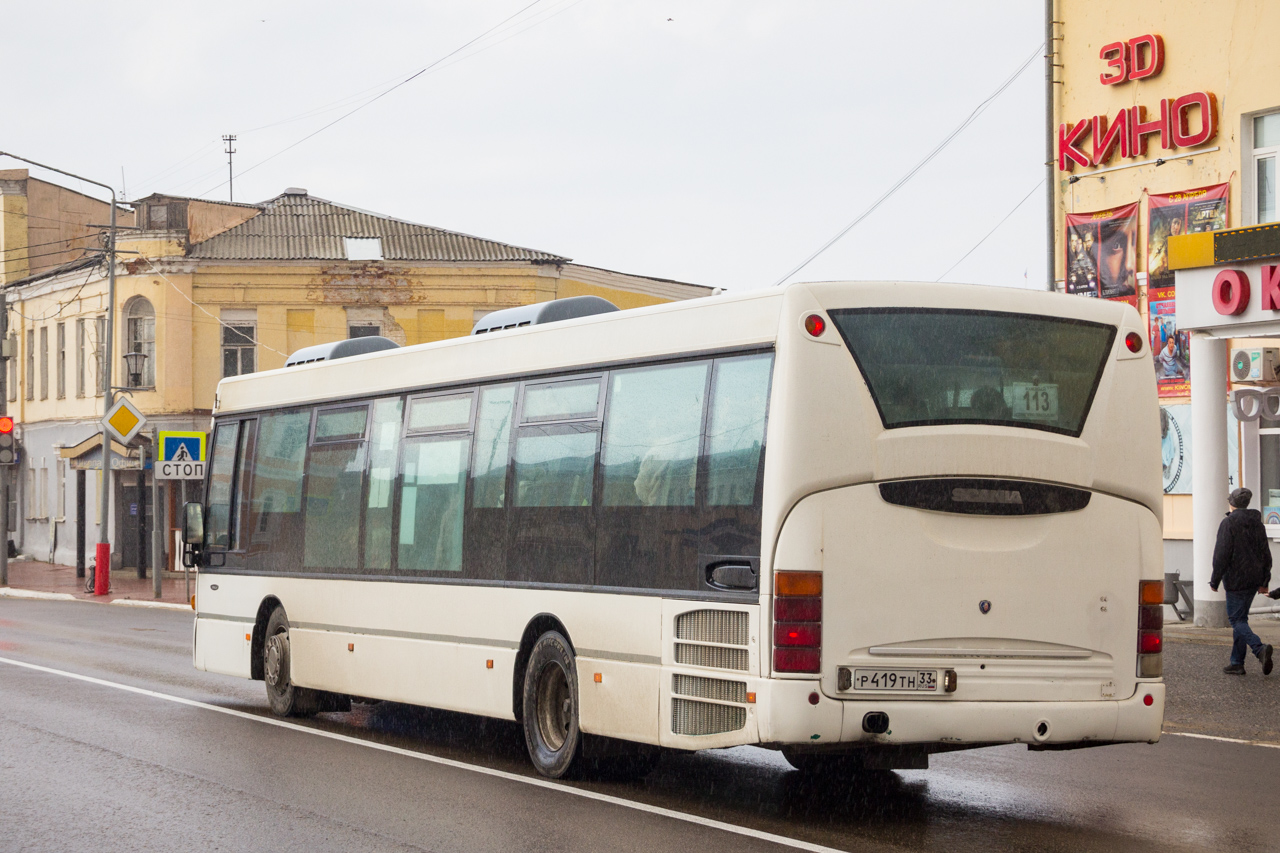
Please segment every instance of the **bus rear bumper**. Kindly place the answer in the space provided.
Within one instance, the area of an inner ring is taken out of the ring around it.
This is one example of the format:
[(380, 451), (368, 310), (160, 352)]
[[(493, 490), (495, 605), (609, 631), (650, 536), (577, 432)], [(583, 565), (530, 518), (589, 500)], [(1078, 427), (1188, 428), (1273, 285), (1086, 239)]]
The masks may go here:
[[(1124, 700), (1007, 702), (994, 701), (835, 699), (822, 695), (815, 681), (774, 682), (770, 697), (768, 720), (761, 720), (761, 740), (767, 743), (817, 746), (836, 743), (879, 744), (975, 744), (1020, 743), (1049, 746), (1095, 742), (1157, 742), (1161, 736), (1166, 688), (1162, 682), (1140, 682), (1134, 695)], [(881, 734), (865, 731), (864, 720), (872, 713), (888, 715), (888, 729)], [(816, 705), (808, 701), (815, 692), (820, 699)]]

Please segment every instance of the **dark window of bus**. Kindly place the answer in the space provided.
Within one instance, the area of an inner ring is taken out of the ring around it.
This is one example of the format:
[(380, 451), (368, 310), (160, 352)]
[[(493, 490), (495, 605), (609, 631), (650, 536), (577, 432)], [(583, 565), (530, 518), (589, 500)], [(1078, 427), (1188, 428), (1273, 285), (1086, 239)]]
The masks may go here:
[(610, 379), (601, 455), (602, 504), (598, 522), (596, 583), (601, 585), (675, 589), (697, 588), (698, 520), (694, 506), (698, 454), (703, 425), (709, 362), (699, 362), (612, 372)]
[(402, 399), (381, 399), (374, 403), (370, 445), (369, 482), (364, 520), (365, 540), (363, 567), (366, 573), (383, 574), (392, 568), (393, 505), (393, 489), (402, 428)]
[(762, 466), (773, 359), (769, 354), (718, 359), (715, 364), (710, 409), (703, 452), (706, 477), (702, 553), (708, 561), (724, 556), (756, 556), (760, 553)]
[(507, 547), (506, 487), (515, 395), (515, 385), (501, 385), (481, 389), (475, 424), (473, 458), (471, 469), (471, 497), (464, 527), (464, 558), (465, 572), (468, 577), (486, 579), (506, 579)]
[(275, 573), (295, 572), (301, 568), (303, 533), (301, 514), (305, 459), (311, 422), (311, 410), (269, 413), (260, 419), (255, 450), (246, 538), (240, 545), (249, 552), (248, 568)]
[(319, 410), (316, 415), (315, 439), (307, 461), (304, 506), (305, 524), (303, 565), (305, 569), (348, 573), (356, 571), (359, 565), (361, 505), (365, 467), (365, 436), (368, 413), (366, 406)]
[(401, 461), (401, 481), (397, 568), (400, 573), (441, 572), (457, 573), (462, 571), (464, 505), (470, 444), (469, 430), (474, 392), (414, 399), (410, 403), (409, 427), (417, 433), (406, 439)]
[(593, 578), (595, 541), (593, 486), (599, 431), (600, 376), (591, 378), (525, 384), (521, 406), (521, 426), (517, 431), (514, 454), (512, 507), (509, 514), (508, 573), (514, 579), (536, 582), (590, 584)]
[(218, 424), (215, 430), (209, 474), (208, 500), (207, 541), (211, 547), (225, 550), (230, 548), (232, 490), (240, 423), (233, 421)]
[(231, 547), (236, 550), (243, 550), (246, 539), (244, 526), (248, 513), (248, 500), (256, 438), (257, 419), (242, 420), (236, 458), (236, 481), (232, 497), (233, 509), (229, 527), (231, 534)]
[(1079, 437), (1116, 336), (1115, 326), (1072, 319), (1014, 313), (935, 309), (840, 309), (830, 313), (855, 359), (886, 428), (970, 423), (1039, 429)]

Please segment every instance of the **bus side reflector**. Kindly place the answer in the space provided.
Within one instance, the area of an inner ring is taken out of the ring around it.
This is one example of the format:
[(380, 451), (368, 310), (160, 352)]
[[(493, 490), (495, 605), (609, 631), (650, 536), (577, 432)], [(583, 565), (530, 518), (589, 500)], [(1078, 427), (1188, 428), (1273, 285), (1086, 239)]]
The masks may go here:
[(755, 704), (756, 700), (756, 692), (748, 692), (746, 695), (746, 704)]
[(775, 594), (779, 596), (805, 596), (810, 597), (822, 595), (822, 572), (776, 572), (775, 577)]
[(1144, 705), (1149, 707), (1154, 704), (1154, 700), (1152, 694), (1146, 694), (1143, 699)]
[(246, 632), (245, 636), (245, 640), (247, 641), (251, 641), (251, 634)]
[(486, 659), (486, 669), (493, 669), (494, 663), (493, 659)]
[(348, 643), (348, 651), (350, 652), (354, 652), (354, 643)]
[(596, 672), (598, 673), (594, 673), (594, 682), (598, 684), (602, 682), (602, 673)]

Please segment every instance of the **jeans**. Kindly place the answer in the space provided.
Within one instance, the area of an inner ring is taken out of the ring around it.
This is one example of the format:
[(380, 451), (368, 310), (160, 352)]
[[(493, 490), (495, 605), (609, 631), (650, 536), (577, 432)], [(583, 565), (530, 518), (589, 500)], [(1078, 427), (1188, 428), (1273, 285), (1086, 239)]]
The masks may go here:
[(1227, 613), (1229, 621), (1233, 629), (1233, 643), (1230, 661), (1232, 665), (1243, 665), (1246, 653), (1246, 646), (1256, 654), (1260, 653), (1263, 645), (1260, 639), (1251, 629), (1248, 623), (1249, 610), (1256, 594), (1256, 590), (1246, 590), (1236, 591), (1226, 590)]

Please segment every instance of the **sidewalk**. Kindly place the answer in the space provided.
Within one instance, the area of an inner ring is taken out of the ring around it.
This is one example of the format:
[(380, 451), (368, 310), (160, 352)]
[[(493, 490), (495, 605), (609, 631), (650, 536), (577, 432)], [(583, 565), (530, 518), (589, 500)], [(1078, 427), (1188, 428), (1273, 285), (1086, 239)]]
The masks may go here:
[[(1169, 641), (1231, 646), (1233, 639), (1231, 627), (1213, 628), (1196, 627), (1188, 622), (1165, 622), (1164, 627), (1164, 635)], [(1262, 641), (1280, 647), (1280, 620), (1276, 619), (1274, 614), (1255, 614), (1250, 617), (1249, 625)]]
[[(0, 590), (27, 591), (69, 595), (77, 599), (105, 602), (124, 600), (142, 603), (163, 602), (168, 604), (187, 605), (184, 577), (162, 577), (162, 595), (160, 599), (154, 598), (152, 578), (139, 579), (135, 569), (112, 572), (110, 593), (104, 597), (84, 592), (85, 579), (76, 579), (74, 567), (34, 561), (10, 561), (8, 567), (9, 586)], [(195, 590), (196, 574), (191, 572), (191, 589)]]

